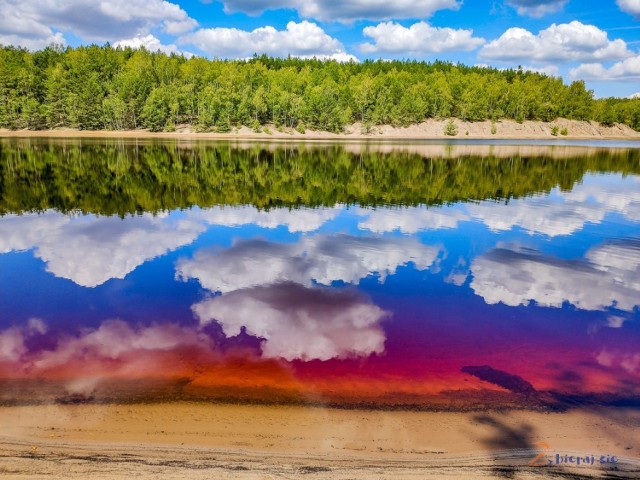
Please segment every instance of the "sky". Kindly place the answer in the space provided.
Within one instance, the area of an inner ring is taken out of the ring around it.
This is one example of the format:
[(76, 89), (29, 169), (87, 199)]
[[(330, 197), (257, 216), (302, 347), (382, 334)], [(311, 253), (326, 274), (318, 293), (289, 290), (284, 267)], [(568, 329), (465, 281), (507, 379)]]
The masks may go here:
[(210, 58), (247, 58), (255, 53), (279, 56), (315, 57), (340, 61), (361, 61), (367, 59), (393, 59), (442, 60), (503, 68), (524, 68), (562, 77), (565, 81), (584, 80), (597, 97), (640, 95), (640, 0), (345, 0), (312, 0), (301, 2), (290, 0), (37, 0), (0, 0), (0, 44), (21, 46), (34, 50), (55, 43), (73, 46), (109, 42), (114, 45), (138, 47)]

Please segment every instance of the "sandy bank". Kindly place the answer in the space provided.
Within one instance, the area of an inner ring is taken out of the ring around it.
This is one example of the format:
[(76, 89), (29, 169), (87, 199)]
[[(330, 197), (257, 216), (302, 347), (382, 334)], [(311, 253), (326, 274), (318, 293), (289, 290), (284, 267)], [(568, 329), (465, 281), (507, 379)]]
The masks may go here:
[[(562, 479), (577, 474), (600, 478), (604, 471), (615, 470), (619, 478), (638, 478), (640, 472), (640, 412), (626, 409), (583, 409), (560, 413), (549, 413), (522, 411), (462, 413), (394, 412), (293, 407), (220, 405), (200, 403), (170, 403), (147, 405), (55, 405), (0, 408), (0, 473), (18, 478), (113, 478), (242, 478), (253, 479), (282, 478), (312, 478), (335, 479), (358, 478), (505, 478), (540, 478), (554, 472)], [(544, 459), (553, 460), (558, 455), (616, 456), (616, 464), (594, 465), (541, 467), (528, 464), (544, 448)]]
[[(237, 128), (230, 133), (196, 132), (189, 126), (181, 126), (173, 132), (151, 132), (144, 130), (106, 131), (83, 131), (67, 128), (41, 131), (0, 129), (0, 137), (18, 136), (39, 137), (97, 137), (142, 138), (190, 138), (213, 139), (285, 139), (328, 140), (365, 140), (458, 139), (615, 139), (640, 140), (640, 133), (625, 125), (618, 124), (608, 127), (592, 121), (581, 121), (562, 119), (553, 122), (527, 121), (520, 123), (510, 120), (474, 122), (455, 121), (458, 131), (457, 136), (448, 136), (444, 134), (444, 128), (447, 121), (431, 119), (425, 122), (407, 127), (395, 127), (387, 125), (374, 127), (366, 134), (360, 124), (349, 125), (343, 133), (338, 134), (327, 132), (307, 130), (304, 134), (292, 129), (279, 131), (272, 126), (260, 132), (256, 132), (246, 127)], [(553, 126), (558, 126), (559, 132), (566, 128), (567, 135), (552, 135)]]

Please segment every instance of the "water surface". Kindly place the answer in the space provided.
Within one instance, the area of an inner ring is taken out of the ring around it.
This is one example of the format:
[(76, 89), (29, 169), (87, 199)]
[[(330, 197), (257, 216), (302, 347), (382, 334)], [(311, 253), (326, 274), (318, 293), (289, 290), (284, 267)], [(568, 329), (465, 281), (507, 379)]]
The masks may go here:
[(585, 146), (386, 144), (319, 145), (91, 140), (11, 140), (0, 142), (0, 401), (7, 403), (42, 401), (158, 401), (184, 399), (450, 409), (500, 406), (554, 408), (585, 404), (638, 405), (640, 397), (640, 149)]

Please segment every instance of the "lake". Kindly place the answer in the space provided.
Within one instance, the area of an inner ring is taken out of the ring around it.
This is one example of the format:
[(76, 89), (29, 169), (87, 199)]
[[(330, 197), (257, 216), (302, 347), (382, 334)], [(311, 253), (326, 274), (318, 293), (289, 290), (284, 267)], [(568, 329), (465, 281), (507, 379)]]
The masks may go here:
[(80, 139), (2, 139), (0, 143), (0, 400), (5, 405), (45, 403), (208, 401), (382, 409), (457, 410), (503, 408), (563, 410), (577, 406), (640, 406), (640, 150), (628, 144), (604, 143), (540, 145), (456, 143), (269, 143)]

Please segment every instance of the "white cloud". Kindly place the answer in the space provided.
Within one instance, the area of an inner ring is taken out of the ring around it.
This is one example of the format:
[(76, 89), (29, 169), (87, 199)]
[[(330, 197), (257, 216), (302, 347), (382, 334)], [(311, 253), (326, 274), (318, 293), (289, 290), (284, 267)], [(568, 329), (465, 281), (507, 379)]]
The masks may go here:
[(633, 94), (632, 94), (627, 97), (627, 98), (632, 99), (640, 98), (640, 92), (638, 92)]
[(0, 26), (0, 45), (8, 46), (11, 45), (25, 48), (33, 51), (43, 49), (52, 44), (61, 45), (66, 45), (66, 40), (61, 32), (54, 32), (49, 29), (44, 35), (40, 36), (34, 33), (32, 34), (21, 35), (11, 34), (4, 34)]
[(625, 12), (640, 18), (640, 0), (615, 0), (620, 9)]
[(334, 61), (340, 63), (347, 63), (352, 62), (359, 63), (359, 59), (355, 56), (351, 54), (344, 52), (336, 52), (338, 53), (326, 54), (300, 55), (295, 56), (298, 58), (305, 59), (315, 59), (323, 61)]
[(190, 222), (176, 222), (147, 214), (129, 218), (124, 221), (116, 217), (79, 217), (64, 228), (48, 236), (37, 245), (35, 255), (46, 262), (48, 271), (59, 277), (67, 278), (82, 286), (94, 287), (111, 279), (122, 278), (146, 261), (193, 242), (204, 229), (201, 225)]
[(151, 30), (159, 28), (170, 34), (182, 34), (196, 27), (197, 23), (179, 5), (162, 0), (104, 0), (100, 1), (64, 0), (41, 0), (37, 2), (16, 0), (0, 0), (0, 41), (30, 48), (40, 48), (50, 43), (65, 43), (62, 33), (68, 32), (87, 40), (105, 41), (148, 34)]
[(588, 63), (582, 64), (570, 71), (570, 77), (588, 80), (609, 80), (636, 81), (640, 81), (640, 54), (616, 63), (608, 68), (601, 63)]
[(336, 217), (342, 210), (342, 206), (315, 208), (300, 208), (292, 209), (282, 208), (272, 209), (268, 211), (260, 210), (251, 206), (241, 206), (237, 207), (224, 206), (190, 212), (189, 218), (213, 225), (222, 225), (231, 227), (252, 224), (265, 228), (274, 228), (285, 225), (290, 232), (310, 232), (319, 229), (322, 225)]
[(615, 212), (632, 221), (640, 221), (640, 176), (634, 175), (624, 175), (619, 174), (603, 177), (596, 175), (587, 175), (583, 178), (582, 183), (576, 186), (570, 192), (562, 192), (562, 196), (566, 201), (590, 206), (595, 209), (601, 209), (607, 212)]
[(545, 66), (538, 67), (526, 66), (522, 66), (522, 70), (525, 71), (542, 74), (550, 76), (558, 76), (559, 72), (559, 67), (556, 65), (543, 65)]
[(607, 212), (604, 208), (597, 208), (577, 202), (556, 201), (549, 199), (546, 195), (537, 197), (511, 200), (507, 203), (494, 203), (486, 201), (476, 205), (468, 205), (467, 210), (472, 218), (482, 221), (491, 231), (505, 231), (517, 226), (532, 234), (541, 234), (552, 236), (568, 235), (583, 228), (586, 223), (600, 223)]
[(473, 37), (473, 30), (434, 27), (423, 21), (414, 24), (407, 28), (398, 23), (390, 22), (381, 23), (375, 26), (368, 26), (363, 29), (363, 36), (373, 39), (374, 43), (363, 43), (360, 48), (364, 53), (383, 53), (417, 55), (431, 53), (437, 53), (449, 51), (467, 51), (475, 49), (485, 43), (484, 38)]
[(166, 45), (162, 44), (160, 40), (152, 34), (143, 35), (139, 35), (133, 38), (120, 40), (114, 43), (115, 48), (128, 48), (138, 49), (143, 47), (147, 50), (153, 52), (159, 51), (168, 54), (181, 54), (188, 58), (194, 55), (190, 53), (180, 51), (176, 45), (172, 44)]
[(25, 342), (31, 337), (37, 334), (44, 334), (48, 329), (42, 320), (35, 318), (31, 318), (24, 327), (14, 326), (8, 328), (0, 332), (0, 362), (17, 362), (21, 357), (27, 353), (27, 347)]
[(56, 276), (69, 279), (82, 286), (93, 287), (115, 278), (122, 278), (146, 261), (193, 242), (209, 225), (238, 226), (252, 224), (265, 228), (274, 228), (284, 225), (292, 232), (307, 232), (315, 230), (340, 213), (342, 207), (314, 209), (274, 209), (268, 212), (260, 211), (253, 207), (215, 207), (210, 209), (189, 211), (184, 219), (176, 218), (171, 215), (156, 215), (146, 214), (127, 218), (66, 215), (51, 211), (41, 214), (7, 215), (0, 218), (0, 253), (35, 249), (34, 255), (45, 262), (47, 270)]
[(200, 343), (209, 344), (206, 335), (191, 327), (185, 327), (174, 324), (154, 324), (146, 327), (134, 328), (121, 320), (107, 320), (96, 329), (87, 329), (77, 336), (66, 336), (59, 340), (55, 349), (41, 352), (29, 362), (37, 368), (49, 368), (67, 363), (73, 360), (102, 359), (116, 360), (132, 352), (156, 350), (169, 350), (182, 346), (196, 345)]
[(11, 214), (0, 217), (0, 253), (8, 253), (14, 251), (22, 251), (29, 250), (42, 241), (65, 226), (71, 221), (71, 217), (67, 216), (51, 211), (40, 214), (29, 214), (19, 215)]
[(469, 220), (468, 215), (457, 209), (452, 209), (441, 207), (436, 208), (414, 207), (408, 207), (406, 208), (379, 208), (374, 210), (368, 209), (360, 209), (358, 214), (367, 217), (357, 224), (359, 229), (372, 231), (377, 233), (390, 232), (398, 230), (407, 234), (412, 234), (424, 230), (430, 230), (448, 228), (456, 228), (459, 221)]
[(427, 18), (437, 11), (445, 9), (456, 10), (463, 4), (460, 0), (398, 0), (394, 1), (380, 0), (351, 0), (347, 2), (342, 2), (334, 0), (312, 0), (301, 2), (294, 0), (222, 0), (226, 12), (243, 12), (256, 15), (266, 10), (285, 8), (297, 10), (302, 17), (317, 19), (323, 21), (335, 21), (348, 22), (358, 19), (380, 20), (387, 19)]
[(622, 352), (624, 351), (603, 349), (597, 354), (595, 356), (596, 361), (601, 365), (610, 368), (620, 368), (629, 373), (636, 373), (640, 368), (640, 353)]
[(289, 55), (302, 57), (342, 55), (347, 55), (342, 44), (336, 39), (330, 36), (320, 27), (315, 23), (304, 21), (298, 23), (290, 21), (287, 25), (285, 30), (277, 30), (271, 26), (261, 27), (251, 31), (247, 31), (234, 28), (210, 28), (197, 30), (178, 39), (178, 44), (191, 44), (207, 54), (218, 57), (250, 57), (253, 53), (284, 57)]
[(262, 346), (262, 357), (269, 358), (300, 359), (304, 361), (369, 355), (383, 352), (385, 335), (380, 323), (388, 314), (354, 289), (308, 288), (291, 282), (240, 290), (206, 300), (193, 306), (194, 311), (201, 323), (215, 321), (220, 324), (226, 336), (238, 335), (244, 326), (247, 333), (264, 339)]
[(532, 234), (543, 234), (549, 236), (569, 235), (583, 228), (586, 223), (600, 223), (608, 213), (619, 213), (628, 220), (636, 222), (640, 220), (640, 177), (631, 175), (625, 176), (600, 177), (596, 175), (585, 175), (581, 184), (577, 185), (569, 192), (563, 192), (559, 188), (553, 189), (551, 193), (524, 198), (511, 200), (507, 203), (497, 203), (489, 201), (466, 205), (466, 211), (471, 218), (481, 221), (492, 231), (505, 231), (517, 226)]
[(564, 260), (546, 256), (534, 251), (505, 249), (498, 248), (474, 260), (471, 266), (473, 277), (471, 288), (489, 304), (503, 303), (510, 306), (526, 305), (532, 300), (542, 306), (561, 307), (564, 302), (568, 302), (578, 308), (588, 310), (603, 310), (613, 306), (621, 310), (632, 311), (634, 307), (640, 304), (640, 243), (636, 241), (626, 241), (601, 245), (588, 250), (584, 260)]
[(507, 3), (516, 8), (518, 13), (518, 14), (536, 17), (541, 17), (549, 13), (557, 12), (565, 6), (568, 0), (507, 0)]
[(302, 239), (299, 243), (289, 244), (274, 243), (261, 240), (247, 240), (238, 242), (228, 249), (205, 249), (196, 251), (192, 259), (180, 259), (176, 266), (176, 277), (182, 279), (197, 278), (203, 287), (214, 292), (227, 292), (277, 282), (293, 282), (308, 286), (315, 282), (328, 285), (335, 281), (358, 284), (359, 280), (377, 272), (382, 282), (387, 275), (394, 274), (398, 267), (413, 262), (418, 270), (424, 270), (436, 262), (439, 252), (438, 248), (421, 244), (417, 240), (408, 238), (362, 238), (343, 235), (327, 236), (319, 235)]
[(480, 58), (508, 61), (560, 62), (569, 61), (592, 61), (621, 59), (632, 55), (624, 41), (620, 39), (609, 40), (606, 32), (593, 25), (586, 25), (576, 21), (565, 24), (554, 24), (535, 35), (524, 28), (512, 27), (505, 31), (498, 39), (494, 40), (483, 46), (479, 53)]
[(123, 278), (145, 261), (192, 242), (204, 229), (203, 225), (190, 221), (177, 221), (149, 214), (123, 219), (116, 217), (97, 217), (91, 216), (71, 217), (58, 213), (48, 212), (43, 215), (30, 214), (21, 216), (9, 216), (0, 218), (0, 252), (35, 249), (34, 255), (45, 262), (47, 270), (57, 276), (69, 279), (82, 286), (93, 287), (101, 284), (112, 278)]
[(576, 185), (568, 192), (555, 187), (550, 193), (534, 195), (524, 198), (512, 199), (508, 202), (484, 201), (464, 204), (461, 208), (439, 207), (426, 208), (422, 207), (363, 209), (358, 209), (358, 215), (364, 218), (357, 224), (360, 229), (379, 233), (397, 231), (410, 234), (425, 230), (456, 228), (459, 222), (475, 220), (484, 223), (492, 232), (505, 231), (518, 227), (531, 234), (540, 234), (551, 236), (569, 235), (583, 228), (588, 223), (596, 224), (602, 222), (607, 214), (614, 213), (621, 214), (627, 221), (640, 222), (640, 176), (630, 175), (615, 175), (607, 177), (589, 174), (584, 176), (581, 183)]
[(624, 317), (620, 316), (612, 315), (607, 318), (607, 326), (610, 328), (621, 328), (628, 319)]

